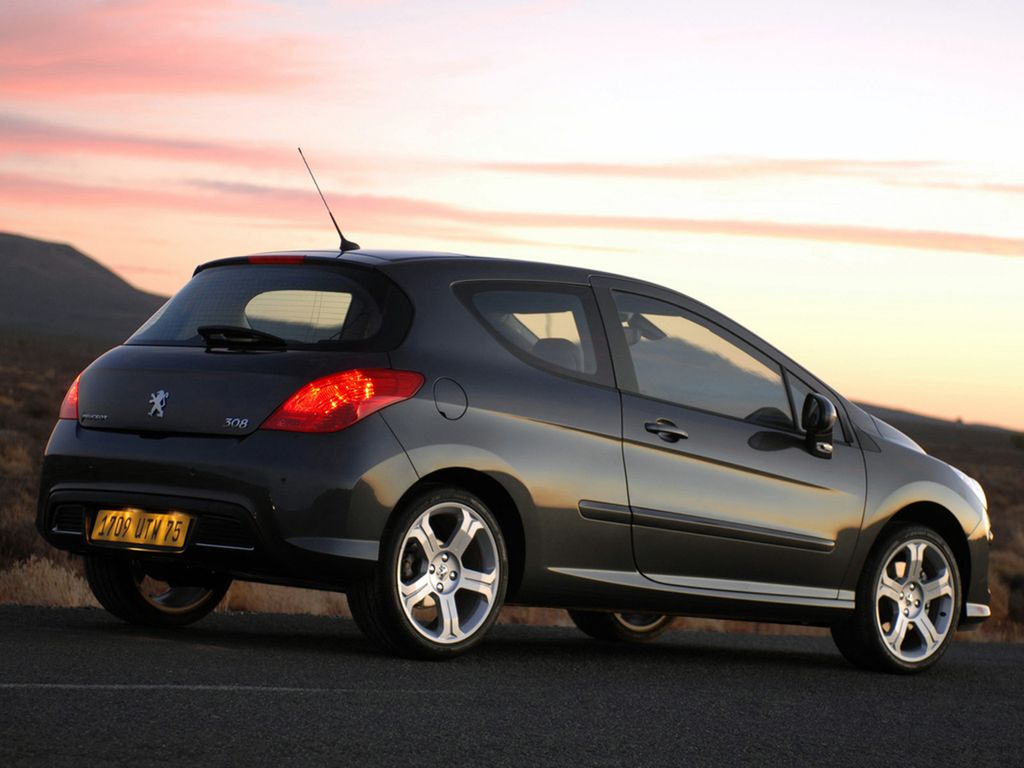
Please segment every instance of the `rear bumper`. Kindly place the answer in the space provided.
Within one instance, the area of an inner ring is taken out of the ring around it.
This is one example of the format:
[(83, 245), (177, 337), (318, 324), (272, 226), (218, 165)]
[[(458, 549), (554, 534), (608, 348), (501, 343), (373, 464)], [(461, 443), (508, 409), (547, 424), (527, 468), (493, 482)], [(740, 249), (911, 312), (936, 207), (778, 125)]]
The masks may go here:
[[(60, 421), (53, 432), (44, 459), (37, 519), (39, 533), (55, 547), (79, 553), (95, 552), (223, 572), (235, 577), (289, 584), (341, 588), (367, 572), (377, 560), (377, 551), (390, 511), (417, 478), (406, 454), (378, 414), (341, 432), (325, 435), (259, 431), (243, 438), (176, 436), (145, 437), (138, 434), (86, 429), (69, 420)], [(175, 553), (91, 542), (89, 536), (97, 509), (129, 507), (187, 512), (194, 519), (183, 551)]]

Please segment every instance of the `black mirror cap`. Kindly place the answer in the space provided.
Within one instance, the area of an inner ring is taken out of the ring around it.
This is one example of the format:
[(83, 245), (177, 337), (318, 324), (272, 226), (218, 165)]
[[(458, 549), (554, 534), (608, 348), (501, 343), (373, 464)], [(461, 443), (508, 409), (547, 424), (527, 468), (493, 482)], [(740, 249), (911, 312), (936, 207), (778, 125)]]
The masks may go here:
[(806, 398), (802, 410), (802, 424), (806, 432), (807, 447), (810, 453), (821, 458), (831, 458), (833, 450), (833, 429), (838, 417), (836, 407), (829, 399), (822, 395), (814, 393), (809, 393)]
[(822, 395), (814, 393), (809, 393), (804, 402), (802, 412), (802, 425), (809, 434), (819, 435), (825, 433), (830, 433), (838, 417), (837, 411), (834, 405), (829, 399)]

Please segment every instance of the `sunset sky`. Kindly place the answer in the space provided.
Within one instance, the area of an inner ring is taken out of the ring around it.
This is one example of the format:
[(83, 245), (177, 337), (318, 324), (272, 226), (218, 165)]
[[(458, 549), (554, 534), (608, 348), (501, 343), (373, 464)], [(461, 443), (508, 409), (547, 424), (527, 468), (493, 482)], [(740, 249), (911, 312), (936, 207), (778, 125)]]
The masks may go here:
[(302, 145), (347, 235), (365, 247), (446, 250), (589, 266), (654, 280), (711, 304), (765, 337), (854, 399), (946, 417), (1024, 428), (1024, 2), (627, 2), (249, 2), (245, 0), (98, 2), (6, 1), (0, 29), (0, 230), (71, 243), (143, 289), (170, 294), (187, 280), (195, 264), (216, 257), (279, 249), (334, 247), (337, 240), (294, 147)]

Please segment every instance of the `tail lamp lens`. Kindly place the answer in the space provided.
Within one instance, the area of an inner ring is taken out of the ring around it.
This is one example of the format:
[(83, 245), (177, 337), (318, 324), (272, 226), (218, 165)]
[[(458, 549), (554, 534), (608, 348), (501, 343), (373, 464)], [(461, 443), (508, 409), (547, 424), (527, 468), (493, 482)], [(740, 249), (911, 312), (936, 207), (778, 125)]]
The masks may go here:
[(413, 397), (422, 385), (425, 379), (420, 373), (385, 369), (356, 369), (333, 374), (313, 381), (298, 390), (270, 416), (261, 428), (267, 430), (318, 433), (337, 432), (389, 405)]
[(78, 410), (79, 397), (78, 396), (81, 373), (74, 380), (70, 386), (62, 402), (60, 409), (59, 418), (77, 420), (79, 415)]

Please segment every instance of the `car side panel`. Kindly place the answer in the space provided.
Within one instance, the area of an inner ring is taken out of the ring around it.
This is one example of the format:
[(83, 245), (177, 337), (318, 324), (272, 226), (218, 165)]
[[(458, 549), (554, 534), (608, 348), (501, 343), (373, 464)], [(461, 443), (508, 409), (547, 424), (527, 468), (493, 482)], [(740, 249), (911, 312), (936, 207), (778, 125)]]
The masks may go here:
[[(682, 582), (712, 580), (755, 584), (789, 585), (801, 592), (828, 589), (835, 598), (859, 535), (863, 511), (865, 484), (864, 464), (859, 448), (837, 442), (831, 460), (811, 456), (799, 436), (631, 395), (624, 395), (625, 456), (634, 520), (634, 545), (639, 569), (656, 581)], [(668, 418), (688, 432), (690, 438), (669, 444), (646, 431), (643, 423)]]
[[(689, 585), (711, 585), (757, 592), (759, 583), (769, 590), (840, 597), (839, 586), (859, 535), (864, 510), (865, 468), (858, 444), (845, 442), (842, 428), (836, 428), (834, 457), (827, 460), (809, 455), (801, 435), (630, 393), (637, 390), (633, 366), (610, 290), (631, 292), (673, 305), (706, 326), (727, 333), (781, 365), (788, 361), (759, 338), (696, 302), (670, 291), (623, 280), (594, 279), (623, 397), (624, 454), (634, 519), (634, 547), (639, 569), (654, 580)], [(644, 425), (664, 418), (683, 429), (690, 437), (670, 443), (647, 431)]]
[(984, 509), (969, 488), (942, 462), (932, 457), (889, 442), (878, 440), (878, 450), (863, 452), (870, 477), (863, 533), (851, 560), (844, 582), (847, 589), (855, 589), (861, 570), (882, 529), (902, 510), (922, 502), (942, 507), (954, 516), (968, 544), (971, 574), (970, 581), (963, 584), (966, 601), (988, 605), (990, 599), (988, 591), (988, 541), (989, 527)]
[[(514, 601), (559, 602), (577, 594), (592, 600), (594, 585), (550, 570), (559, 566), (634, 569), (628, 521), (628, 501), (622, 461), (620, 399), (607, 370), (608, 384), (594, 384), (534, 367), (509, 352), (473, 316), (452, 291), (452, 275), (433, 275), (427, 266), (416, 269), (407, 267), (393, 277), (411, 295), (418, 317), (405, 343), (391, 355), (395, 367), (423, 372), (428, 382), (416, 397), (381, 412), (410, 457), (420, 478), (444, 469), (463, 468), (484, 473), (501, 483), (517, 503), (526, 541), (525, 566), (520, 590)], [(440, 413), (433, 397), (433, 386), (440, 378), (455, 380), (465, 393), (468, 406), (462, 418), (448, 419)], [(622, 508), (625, 518), (617, 522), (585, 518), (579, 510), (581, 500)], [(481, 265), (471, 264), (457, 278), (480, 279), (492, 276)], [(516, 278), (515, 270), (502, 269), (502, 277)], [(595, 342), (605, 343), (600, 328)]]

